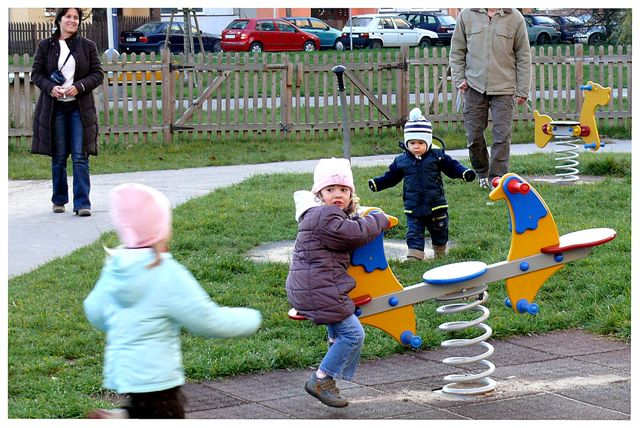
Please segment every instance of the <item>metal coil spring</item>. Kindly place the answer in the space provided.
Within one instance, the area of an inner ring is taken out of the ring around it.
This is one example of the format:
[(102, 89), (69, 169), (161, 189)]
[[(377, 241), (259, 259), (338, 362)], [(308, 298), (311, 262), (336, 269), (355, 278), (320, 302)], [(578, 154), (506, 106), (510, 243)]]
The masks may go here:
[(579, 178), (579, 171), (577, 167), (579, 166), (578, 155), (578, 145), (574, 143), (581, 141), (579, 139), (563, 140), (558, 138), (554, 146), (556, 154), (555, 161), (564, 163), (555, 166), (555, 168), (558, 172), (554, 175), (557, 177), (556, 182), (564, 182), (577, 181)]
[(494, 350), (492, 345), (484, 341), (492, 336), (492, 328), (482, 322), (488, 319), (490, 312), (487, 308), (481, 305), (488, 300), (487, 285), (467, 290), (437, 299), (442, 301), (463, 300), (468, 301), (471, 296), (477, 298), (469, 303), (450, 303), (437, 308), (437, 314), (450, 314), (470, 310), (481, 312), (481, 316), (473, 320), (467, 321), (455, 321), (442, 323), (438, 328), (444, 331), (453, 331), (462, 330), (473, 327), (483, 329), (485, 333), (472, 339), (451, 339), (441, 342), (442, 347), (464, 347), (478, 344), (484, 347), (487, 351), (479, 355), (467, 357), (448, 357), (441, 361), (445, 364), (460, 367), (477, 362), (487, 367), (485, 371), (478, 373), (453, 374), (444, 377), (445, 382), (451, 382), (442, 387), (443, 392), (454, 394), (479, 394), (491, 391), (496, 388), (496, 382), (489, 377), (495, 370), (495, 364), (485, 359), (493, 354)]

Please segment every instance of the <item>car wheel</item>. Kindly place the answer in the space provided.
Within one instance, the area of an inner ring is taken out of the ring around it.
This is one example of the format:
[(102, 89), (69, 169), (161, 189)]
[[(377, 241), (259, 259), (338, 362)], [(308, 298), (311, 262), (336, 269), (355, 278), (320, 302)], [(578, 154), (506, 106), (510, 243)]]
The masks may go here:
[(382, 41), (378, 40), (372, 40), (370, 46), (371, 49), (378, 49), (382, 48)]
[(346, 48), (341, 40), (336, 40), (335, 45), (334, 43), (334, 48), (339, 51), (342, 51)]
[(221, 45), (221, 41), (215, 41), (213, 47), (213, 52), (221, 52), (222, 50)]
[(316, 48), (314, 42), (309, 40), (310, 41), (306, 41), (303, 46), (304, 51), (311, 52), (316, 50)]
[(548, 44), (550, 42), (550, 38), (548, 34), (544, 33), (541, 33), (538, 37), (536, 41), (537, 44), (540, 45)]
[(253, 53), (260, 53), (263, 51), (263, 47), (261, 43), (255, 42), (250, 45), (249, 51)]
[(604, 42), (604, 37), (602, 33), (595, 33), (591, 35), (588, 40), (588, 44), (600, 44)]
[(424, 48), (429, 47), (431, 44), (431, 40), (427, 37), (425, 37), (421, 39), (419, 43), (419, 47)]

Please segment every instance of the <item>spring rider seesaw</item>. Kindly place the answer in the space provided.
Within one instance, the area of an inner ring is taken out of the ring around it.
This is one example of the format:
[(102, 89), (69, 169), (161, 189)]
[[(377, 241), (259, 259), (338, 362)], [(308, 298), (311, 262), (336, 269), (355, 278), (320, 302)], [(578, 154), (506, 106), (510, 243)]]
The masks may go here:
[(543, 148), (553, 139), (555, 143), (556, 161), (562, 163), (554, 167), (559, 171), (555, 174), (557, 178), (552, 180), (540, 179), (536, 181), (565, 182), (577, 181), (579, 179), (578, 160), (578, 142), (582, 139), (584, 149), (595, 151), (599, 150), (601, 144), (595, 117), (596, 108), (609, 103), (611, 95), (611, 88), (605, 88), (596, 83), (589, 81), (587, 85), (583, 85), (579, 88), (584, 92), (584, 100), (580, 114), (579, 121), (554, 121), (549, 115), (542, 115), (536, 110), (534, 111), (535, 143), (538, 147)]
[[(516, 313), (538, 314), (539, 308), (534, 299), (538, 290), (549, 277), (566, 263), (586, 257), (592, 247), (605, 243), (615, 238), (616, 232), (609, 228), (586, 229), (560, 236), (551, 212), (538, 192), (518, 175), (510, 173), (495, 179), (492, 184), (494, 188), (489, 195), (490, 200), (505, 200), (508, 206), (511, 234), (511, 244), (507, 260), (489, 265), (479, 261), (467, 261), (436, 267), (424, 273), (422, 282), (405, 287), (400, 284), (389, 267), (384, 252), (382, 232), (377, 238), (353, 252), (348, 273), (355, 279), (356, 285), (349, 295), (357, 306), (356, 313), (362, 323), (383, 330), (401, 344), (419, 349), (423, 341), (416, 334), (416, 321), (413, 305), (432, 299), (447, 303), (437, 309), (438, 313), (456, 313), (468, 310), (480, 312), (480, 316), (474, 320), (446, 322), (438, 327), (446, 332), (473, 328), (481, 329), (485, 332), (473, 339), (452, 339), (443, 341), (440, 346), (453, 348), (475, 345), (483, 346), (486, 351), (479, 355), (467, 357), (459, 356), (445, 358), (442, 363), (465, 369), (466, 373), (447, 375), (444, 379), (448, 383), (442, 389), (442, 393), (455, 397), (490, 392), (496, 388), (496, 381), (489, 377), (495, 370), (494, 364), (486, 359), (495, 352), (493, 346), (485, 341), (491, 337), (492, 329), (485, 322), (489, 318), (490, 310), (481, 304), (488, 300), (488, 283), (505, 279), (507, 296), (504, 303)], [(474, 374), (464, 366), (473, 363), (485, 366), (486, 370)], [(291, 319), (305, 320), (293, 307), (288, 314)], [(390, 216), (392, 227), (399, 223), (396, 218)], [(365, 214), (379, 208), (366, 208)]]

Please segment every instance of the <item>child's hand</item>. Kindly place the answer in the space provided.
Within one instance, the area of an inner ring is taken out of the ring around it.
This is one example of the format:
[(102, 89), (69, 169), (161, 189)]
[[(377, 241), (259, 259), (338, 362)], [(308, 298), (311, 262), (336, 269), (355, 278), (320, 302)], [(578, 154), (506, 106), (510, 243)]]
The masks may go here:
[(377, 191), (375, 181), (373, 179), (369, 179), (368, 182), (369, 189), (373, 192), (375, 192)]
[(475, 180), (476, 176), (476, 175), (475, 171), (471, 169), (468, 169), (463, 172), (463, 179), (467, 182), (472, 182)]

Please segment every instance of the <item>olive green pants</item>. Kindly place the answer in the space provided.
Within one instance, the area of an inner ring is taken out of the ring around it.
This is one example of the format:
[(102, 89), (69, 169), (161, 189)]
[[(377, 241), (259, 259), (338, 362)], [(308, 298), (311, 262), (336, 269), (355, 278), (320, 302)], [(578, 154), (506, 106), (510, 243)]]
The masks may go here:
[[(463, 109), (464, 123), (467, 140), (467, 146), (471, 163), (479, 178), (492, 178), (504, 175), (508, 172), (512, 129), (512, 121), (514, 102), (514, 95), (492, 95), (482, 94), (470, 88), (464, 92), (464, 105)], [(484, 132), (488, 126), (488, 119), (489, 113), (491, 111), (493, 140), (490, 158), (487, 148)]]

